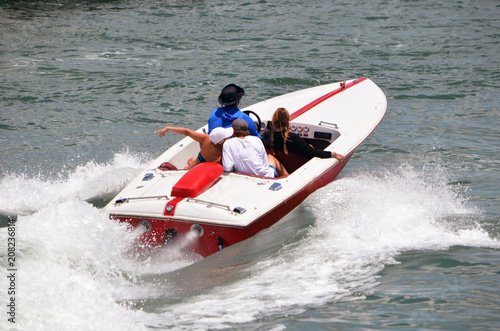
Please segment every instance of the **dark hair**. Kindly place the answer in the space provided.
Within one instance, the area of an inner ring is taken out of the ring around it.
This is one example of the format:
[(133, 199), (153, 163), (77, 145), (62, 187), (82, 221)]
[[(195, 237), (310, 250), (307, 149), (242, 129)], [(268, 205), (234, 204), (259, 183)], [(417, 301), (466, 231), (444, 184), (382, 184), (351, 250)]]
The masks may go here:
[(240, 137), (249, 135), (248, 124), (244, 119), (238, 118), (239, 119), (235, 119), (232, 123), (232, 128), (234, 129), (234, 133), (233, 136), (236, 137)]
[[(288, 138), (290, 129), (289, 120), (290, 122), (290, 117), (289, 113), (286, 109), (281, 107), (277, 109), (274, 113), (272, 117), (272, 123), (273, 131), (280, 132), (283, 138), (283, 149), (286, 155), (288, 152), (286, 145), (286, 142)], [(272, 151), (273, 150), (274, 144), (274, 132), (271, 132), (271, 141), (270, 145)]]
[(244, 137), (249, 135), (250, 134), (249, 130), (235, 130), (233, 136), (234, 137)]

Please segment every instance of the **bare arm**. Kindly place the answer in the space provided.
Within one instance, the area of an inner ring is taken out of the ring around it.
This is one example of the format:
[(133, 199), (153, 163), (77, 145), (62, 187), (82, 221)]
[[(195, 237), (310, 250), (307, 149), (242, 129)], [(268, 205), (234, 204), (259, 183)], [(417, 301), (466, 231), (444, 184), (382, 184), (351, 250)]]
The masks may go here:
[(344, 158), (344, 156), (340, 154), (335, 152), (331, 152), (331, 156), (332, 158), (336, 158), (337, 160), (342, 161)]
[(201, 143), (205, 140), (208, 135), (204, 133), (200, 133), (189, 129), (188, 128), (178, 127), (167, 126), (162, 129), (155, 132), (156, 133), (158, 133), (160, 138), (164, 136), (166, 132), (170, 131), (179, 134), (191, 137), (194, 140), (200, 143)]

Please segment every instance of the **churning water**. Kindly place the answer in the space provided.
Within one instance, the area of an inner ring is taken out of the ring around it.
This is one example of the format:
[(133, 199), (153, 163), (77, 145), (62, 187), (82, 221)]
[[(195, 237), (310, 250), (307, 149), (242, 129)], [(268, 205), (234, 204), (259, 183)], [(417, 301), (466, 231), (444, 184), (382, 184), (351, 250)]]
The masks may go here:
[[(500, 7), (495, 1), (442, 3), (427, 1), (317, 1), (308, 5), (293, 1), (48, 1), (3, 1), (0, 10), (0, 211), (19, 215), (15, 225), (16, 259), (15, 295), (9, 294), (8, 228), (4, 217), (0, 231), (0, 276), (1, 329), (34, 330), (137, 330), (160, 329), (322, 330), (341, 329), (496, 329), (500, 324), (500, 211), (498, 181), (500, 170), (498, 86), (500, 79)], [(143, 252), (136, 250), (137, 233), (109, 220), (101, 207), (168, 146), (181, 138), (172, 134), (161, 140), (152, 132), (168, 124), (196, 129), (205, 123), (222, 86), (233, 82), (245, 88), (244, 106), (280, 94), (312, 86), (362, 76), (369, 77), (385, 91), (390, 106), (383, 122), (359, 149), (336, 181), (315, 193), (280, 222), (252, 238), (204, 259), (173, 248)], [(9, 322), (9, 301), (15, 297), (15, 323)]]

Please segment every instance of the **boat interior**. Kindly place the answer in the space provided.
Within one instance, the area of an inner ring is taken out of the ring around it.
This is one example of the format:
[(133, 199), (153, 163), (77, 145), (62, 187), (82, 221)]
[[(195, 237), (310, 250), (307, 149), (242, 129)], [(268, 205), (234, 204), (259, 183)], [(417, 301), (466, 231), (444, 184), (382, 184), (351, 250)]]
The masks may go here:
[[(323, 150), (335, 141), (341, 134), (336, 124), (321, 121), (318, 125), (314, 125), (296, 122), (290, 122), (290, 131), (299, 135), (308, 143), (314, 147)], [(182, 151), (176, 154), (169, 160), (160, 166), (160, 170), (171, 170), (182, 169), (187, 164), (187, 160), (191, 158), (196, 158), (200, 150), (200, 145), (194, 141), (183, 147)], [(285, 152), (275, 151), (276, 158), (280, 161), (290, 174), (302, 166), (310, 160), (296, 153), (285, 154)], [(267, 127), (266, 123), (261, 122), (261, 134)]]
[[(336, 124), (325, 122), (321, 122), (317, 125), (303, 124), (305, 123), (290, 122), (290, 132), (294, 133), (302, 137), (304, 140), (315, 148), (323, 150), (331, 144), (341, 135)], [(285, 154), (285, 152), (275, 151), (275, 156), (290, 174), (302, 166), (310, 160), (296, 153)]]

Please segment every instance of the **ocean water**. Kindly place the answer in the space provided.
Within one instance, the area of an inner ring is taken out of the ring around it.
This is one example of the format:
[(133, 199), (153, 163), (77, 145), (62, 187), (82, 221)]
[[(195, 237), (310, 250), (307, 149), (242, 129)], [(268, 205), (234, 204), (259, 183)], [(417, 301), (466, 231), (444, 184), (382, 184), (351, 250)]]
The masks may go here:
[[(6, 216), (0, 220), (0, 330), (272, 330), (413, 329), (494, 330), (500, 328), (500, 129), (499, 89), (500, 85), (500, 4), (496, 1), (410, 1), (406, 0), (344, 1), (208, 1), (148, 0), (144, 1), (6, 0), (0, 1), (0, 211), (18, 215), (13, 231), (8, 229)], [(136, 234), (109, 220), (101, 207), (156, 156), (181, 137), (171, 134), (160, 140), (153, 132), (169, 124), (198, 129), (216, 106), (220, 88), (231, 82), (246, 88), (242, 107), (286, 92), (356, 77), (369, 77), (386, 92), (389, 110), (378, 128), (357, 151), (336, 181), (316, 192), (279, 223), (248, 240), (204, 259), (165, 249), (144, 254), (133, 249)], [(11, 279), (9, 248), (9, 238), (15, 238), (15, 279)], [(12, 297), (15, 301), (15, 323), (9, 322)]]

